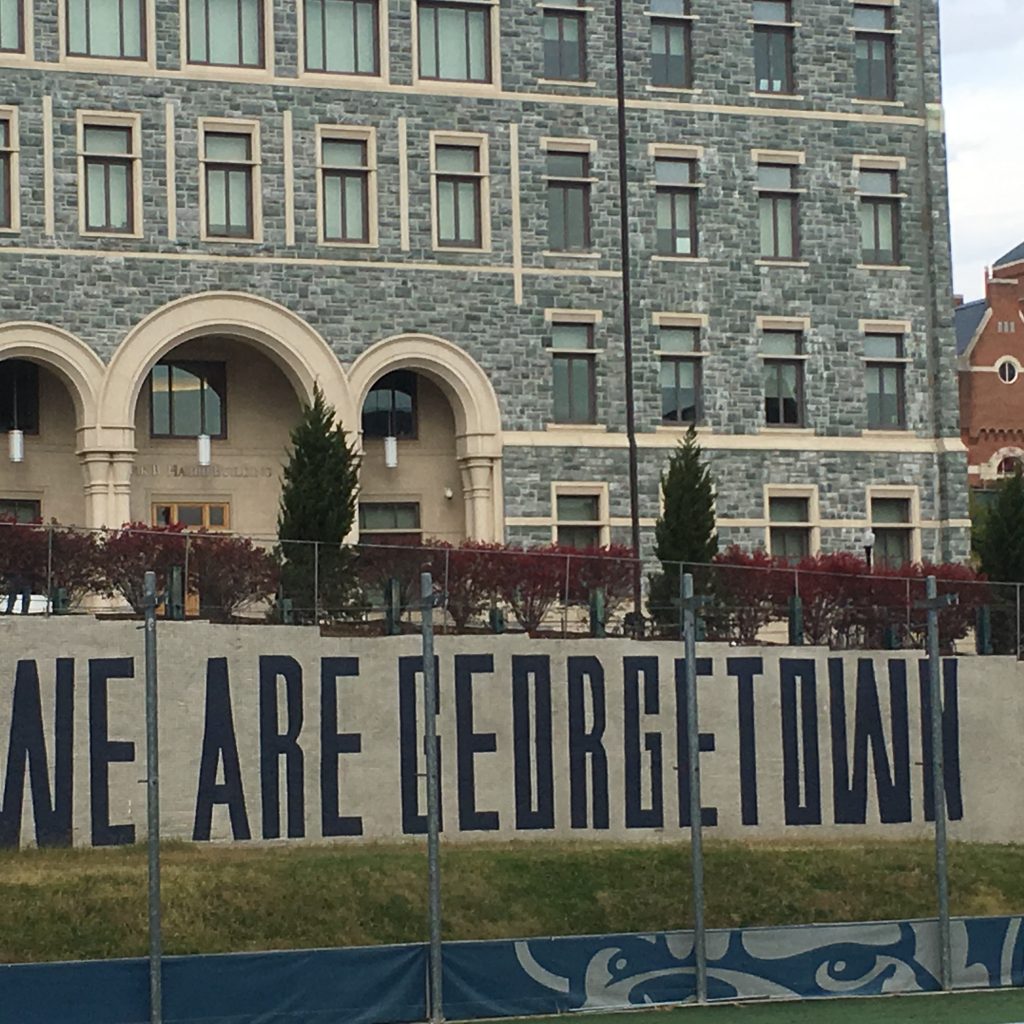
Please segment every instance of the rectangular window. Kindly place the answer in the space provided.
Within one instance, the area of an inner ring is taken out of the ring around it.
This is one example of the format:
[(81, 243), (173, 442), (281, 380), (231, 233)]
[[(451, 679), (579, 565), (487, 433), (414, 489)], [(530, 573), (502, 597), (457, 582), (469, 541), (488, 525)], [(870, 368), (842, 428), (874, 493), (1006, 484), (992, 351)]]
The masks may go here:
[(795, 562), (810, 555), (812, 546), (811, 540), (812, 534), (810, 498), (802, 496), (777, 496), (769, 496), (769, 542), (771, 555), (791, 562)]
[(66, 0), (67, 44), (67, 55), (114, 59), (146, 59), (145, 0)]
[(306, 71), (343, 74), (377, 75), (379, 71), (379, 13), (378, 0), (304, 0), (305, 56)]
[(892, 100), (895, 96), (893, 50), (893, 8), (888, 6), (855, 5), (853, 12), (853, 18), (856, 59), (856, 96), (861, 99)]
[(590, 200), (591, 188), (589, 158), (588, 153), (549, 151), (547, 157), (549, 246), (554, 251), (588, 251), (591, 245), (590, 226)]
[(264, 0), (187, 0), (188, 63), (256, 68), (265, 67), (264, 44)]
[(16, 166), (16, 152), (14, 136), (13, 121), (11, 117), (0, 115), (0, 228), (14, 228), (14, 202), (17, 185), (15, 172)]
[(368, 140), (355, 138), (335, 138), (324, 136), (321, 140), (321, 178), (323, 234), (324, 241), (368, 244), (371, 239), (370, 193), (372, 173)]
[(359, 502), (359, 523), (362, 543), (388, 543), (402, 537), (418, 537), (420, 533), (420, 507), (418, 503), (410, 502)]
[(543, 39), (544, 77), (551, 80), (582, 81), (586, 79), (586, 52), (585, 13), (563, 8), (548, 7), (543, 12)]
[(0, 52), (10, 52), (19, 53), (24, 52), (25, 47), (24, 36), (24, 13), (23, 0), (0, 0)]
[(133, 127), (83, 123), (82, 128), (82, 189), (83, 227), (86, 232), (117, 233), (130, 234), (135, 231), (135, 206), (137, 147)]
[(440, 3), (419, 1), (418, 9), (419, 78), (447, 81), (491, 82), (490, 24), (491, 8), (463, 3)]
[(595, 355), (593, 349), (593, 328), (591, 324), (571, 323), (553, 323), (551, 329), (551, 347), (553, 359), (553, 418), (555, 423), (594, 423), (596, 419)]
[(869, 429), (893, 430), (905, 427), (904, 388), (904, 345), (902, 336), (871, 333), (865, 336), (865, 380), (867, 404), (867, 420)]
[(601, 514), (601, 497), (597, 494), (556, 494), (556, 524), (555, 543), (561, 546), (583, 550), (601, 548), (604, 524)]
[(860, 220), (862, 259), (865, 264), (884, 265), (896, 265), (900, 258), (900, 201), (897, 192), (897, 172), (885, 170), (861, 170), (859, 174)]
[(661, 327), (658, 333), (660, 363), (661, 421), (663, 425), (672, 426), (697, 423), (700, 418), (701, 378), (701, 361), (693, 355), (700, 352), (700, 330), (695, 327)]
[(169, 361), (158, 363), (152, 370), (150, 377), (151, 436), (155, 438), (194, 438), (202, 434), (223, 440), (226, 436), (226, 368), (224, 363), (192, 361)]
[(803, 424), (803, 363), (800, 357), (802, 353), (802, 333), (793, 331), (766, 331), (763, 340), (764, 363), (765, 421), (768, 426), (781, 427), (797, 427)]
[(695, 257), (698, 253), (696, 166), (696, 161), (691, 159), (657, 158), (655, 162), (655, 176), (657, 215), (657, 253), (663, 255)]
[(481, 147), (477, 145), (456, 145), (443, 144), (434, 146), (436, 219), (437, 244), (441, 247), (449, 247), (478, 249), (483, 247), (483, 232), (482, 215), (484, 174), (481, 169)]
[(39, 430), (39, 372), (37, 364), (25, 360), (5, 359), (0, 364), (0, 433), (5, 433), (15, 429), (21, 430), (27, 434), (36, 434)]
[(8, 498), (0, 497), (0, 520), (12, 521), (23, 524), (31, 524), (41, 521), (41, 502), (37, 500)]
[(153, 525), (158, 526), (168, 526), (179, 525), (192, 529), (201, 529), (217, 531), (230, 529), (230, 506), (226, 503), (184, 502), (170, 502), (168, 503), (154, 503), (151, 510)]
[(910, 497), (871, 497), (870, 501), (871, 511), (871, 528), (875, 536), (873, 555), (873, 564), (880, 567), (898, 568), (911, 562), (913, 558), (913, 546), (914, 530)]
[(684, 18), (672, 19), (655, 17), (651, 21), (651, 82), (655, 87), (688, 89), (692, 87), (692, 43), (691, 22)]
[(761, 258), (771, 260), (794, 260), (799, 254), (798, 209), (798, 193), (796, 189), (796, 167), (792, 165), (760, 163), (757, 168)]
[(759, 92), (789, 94), (794, 92), (792, 11), (790, 0), (753, 0), (754, 38), (755, 90)]
[(203, 171), (205, 190), (206, 235), (212, 238), (251, 239), (255, 238), (254, 207), (254, 183), (256, 163), (254, 156), (254, 135), (250, 131), (228, 132), (205, 130), (203, 137)]

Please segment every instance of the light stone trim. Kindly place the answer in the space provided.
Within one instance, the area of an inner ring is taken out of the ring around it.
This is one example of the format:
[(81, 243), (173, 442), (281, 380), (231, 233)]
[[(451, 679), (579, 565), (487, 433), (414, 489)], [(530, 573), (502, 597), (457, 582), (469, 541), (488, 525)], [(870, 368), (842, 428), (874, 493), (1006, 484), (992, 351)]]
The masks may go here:
[[(432, 249), (439, 252), (486, 253), (492, 251), (489, 152), (489, 138), (486, 133), (453, 131), (430, 131), (429, 136), (429, 164), (431, 203), (431, 239)], [(438, 146), (476, 147), (479, 152), (479, 169), (474, 175), (480, 184), (480, 231), (481, 243), (479, 247), (443, 246), (439, 244), (439, 208), (437, 194), (437, 178), (439, 173), (436, 166), (436, 151)]]
[(177, 240), (177, 209), (175, 108), (173, 103), (167, 102), (165, 106), (165, 153), (167, 235), (169, 240), (173, 241)]
[[(376, 249), (379, 244), (377, 131), (374, 127), (349, 125), (317, 124), (316, 129), (316, 175), (317, 233), (318, 243), (323, 246), (356, 249)], [(366, 146), (367, 194), (367, 210), (368, 242), (328, 241), (325, 236), (323, 179), (324, 175), (323, 144), (325, 140), (347, 140), (363, 142)]]
[(0, 234), (15, 234), (21, 231), (21, 204), (20, 200), (21, 186), (20, 163), (20, 130), (19, 107), (12, 105), (0, 106), (0, 118), (8, 123), (9, 144), (5, 151), (9, 156), (9, 166), (10, 226), (0, 228)]
[[(293, 112), (289, 109), (282, 112), (282, 159), (284, 183), (285, 223), (285, 245), (294, 245), (296, 240), (295, 229), (295, 190)], [(296, 6), (303, 7), (301, 2)]]
[(397, 121), (398, 133), (399, 191), (399, 209), (400, 247), (402, 251), (410, 251), (410, 205), (407, 118), (401, 115)]
[(582, 496), (598, 498), (598, 520), (563, 524), (567, 526), (574, 525), (595, 526), (599, 528), (600, 546), (607, 546), (610, 542), (610, 530), (611, 524), (609, 486), (608, 481), (556, 481), (551, 483), (550, 493), (551, 511), (550, 519), (551, 543), (558, 543), (558, 535), (557, 501), (560, 496)]
[(311, 71), (306, 68), (305, 0), (294, 0), (296, 23), (298, 77), (313, 87), (331, 89), (367, 87), (379, 88), (390, 84), (390, 21), (389, 0), (378, 0), (378, 26), (377, 51), (378, 75), (339, 72)]
[(907, 170), (907, 158), (903, 156), (888, 156), (876, 154), (854, 154), (853, 159), (853, 166), (855, 170), (872, 170), (901, 172)]
[[(813, 556), (820, 552), (820, 536), (822, 523), (820, 512), (819, 487), (815, 484), (779, 484), (771, 483), (764, 485), (763, 499), (765, 538), (765, 546), (768, 554), (772, 554), (771, 545), (771, 530), (773, 525), (781, 527), (803, 527), (809, 529), (809, 553)], [(770, 517), (770, 500), (774, 497), (791, 497), (806, 498), (808, 502), (808, 519), (801, 522), (786, 523), (781, 522), (773, 524)]]
[(509, 125), (511, 212), (511, 233), (514, 301), (517, 306), (522, 306), (524, 299), (522, 266), (523, 262), (521, 185), (519, 124), (513, 121)]
[[(200, 117), (197, 123), (197, 165), (199, 176), (199, 218), (200, 240), (224, 244), (252, 245), (262, 243), (263, 237), (261, 154), (260, 135), (260, 122), (255, 119)], [(227, 133), (251, 136), (251, 157), (247, 164), (251, 168), (252, 236), (245, 238), (227, 238), (209, 235), (207, 228), (206, 162), (205, 149), (205, 135), (209, 133)], [(230, 255), (227, 260), (235, 260)]]
[(659, 142), (650, 142), (647, 147), (648, 156), (655, 159), (660, 157), (700, 161), (704, 159), (705, 147), (701, 145), (680, 144)]
[(707, 329), (710, 323), (708, 314), (683, 312), (655, 311), (652, 315), (652, 323), (657, 327), (677, 327)]
[[(67, 0), (54, 0), (57, 9), (58, 55), (57, 65), (70, 71), (103, 74), (122, 72), (127, 64), (130, 74), (147, 75), (156, 68), (156, 23), (155, 0), (141, 0), (145, 25), (145, 59), (86, 56), (73, 56), (68, 53)], [(34, 6), (33, 0), (23, 0), (26, 11)]]
[[(76, 154), (78, 205), (78, 233), (85, 237), (143, 238), (142, 163), (141, 114), (137, 112), (78, 110), (76, 114)], [(87, 156), (84, 139), (86, 127), (105, 127), (126, 128), (130, 130), (131, 148), (129, 156), (132, 162), (132, 193), (129, 199), (132, 208), (133, 228), (131, 232), (106, 231), (87, 228), (85, 160)]]
[[(911, 561), (916, 563), (922, 560), (922, 541), (921, 530), (926, 524), (921, 521), (920, 490), (917, 486), (885, 485), (873, 484), (866, 487), (866, 504), (868, 519), (873, 527), (888, 529), (901, 529), (910, 533), (911, 542), (910, 553)], [(874, 522), (872, 514), (872, 502), (873, 498), (886, 498), (909, 499), (910, 519), (907, 524), (883, 524)]]
[(863, 334), (898, 334), (909, 335), (912, 331), (912, 322), (905, 320), (882, 320), (860, 319), (858, 323), (858, 331)]
[(597, 325), (603, 320), (603, 310), (596, 309), (544, 308), (544, 319), (546, 323), (561, 323)]
[(751, 158), (754, 163), (801, 165), (806, 164), (806, 154), (802, 151), (759, 149), (751, 149)]
[(784, 316), (758, 315), (755, 320), (757, 329), (761, 331), (797, 331), (806, 332), (811, 329), (811, 319), (807, 316), (788, 317)]
[[(203, 81), (217, 80), (250, 83), (254, 81), (276, 81), (275, 68), (275, 39), (273, 21), (274, 0), (260, 0), (263, 18), (263, 66), (258, 68), (246, 68), (230, 65), (207, 65), (190, 63), (188, 56), (188, 0), (179, 0), (179, 45), (180, 67), (194, 77)], [(180, 72), (172, 71), (173, 77), (181, 77)]]
[(502, 74), (500, 20), (500, 0), (446, 0), (455, 3), (464, 3), (468, 6), (478, 6), (489, 8), (488, 26), (490, 37), (490, 81), (485, 83), (467, 82), (462, 83), (445, 80), (424, 79), (419, 76), (419, 41), (418, 0), (410, 0), (411, 56), (412, 88), (404, 87), (403, 91), (440, 93), (461, 96), (492, 97), (502, 94)]
[(55, 235), (54, 160), (53, 107), (53, 98), (50, 94), (42, 97), (43, 141), (44, 212), (44, 233), (52, 239)]

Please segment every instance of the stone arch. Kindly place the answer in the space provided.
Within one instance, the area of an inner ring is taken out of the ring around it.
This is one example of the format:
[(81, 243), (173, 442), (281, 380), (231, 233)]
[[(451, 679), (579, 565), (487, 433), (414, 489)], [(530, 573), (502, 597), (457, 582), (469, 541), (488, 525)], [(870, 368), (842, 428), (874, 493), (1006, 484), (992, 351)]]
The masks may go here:
[(0, 324), (0, 359), (27, 359), (43, 364), (55, 372), (67, 387), (74, 404), (79, 433), (94, 427), (98, 421), (98, 403), (104, 379), (104, 364), (97, 354), (83, 342), (68, 332), (44, 323), (24, 321), (13, 321)]
[(503, 535), (503, 515), (501, 495), (501, 414), (496, 394), (488, 376), (476, 361), (460, 347), (440, 337), (419, 333), (408, 333), (386, 338), (372, 345), (355, 360), (349, 371), (349, 381), (356, 410), (360, 411), (371, 387), (384, 374), (397, 369), (409, 369), (423, 374), (439, 386), (451, 404), (456, 426), (456, 452), (463, 483), (467, 531), (473, 540), (501, 540)]
[(356, 410), (342, 365), (322, 336), (301, 318), (283, 306), (256, 295), (234, 292), (205, 292), (178, 299), (148, 315), (129, 332), (116, 351), (107, 370), (100, 403), (100, 413), (105, 425), (131, 432), (135, 406), (146, 377), (156, 362), (179, 344), (205, 334), (226, 334), (255, 343), (273, 359), (305, 402), (312, 398), (314, 385), (318, 382), (328, 402), (334, 405), (346, 427), (357, 424)]

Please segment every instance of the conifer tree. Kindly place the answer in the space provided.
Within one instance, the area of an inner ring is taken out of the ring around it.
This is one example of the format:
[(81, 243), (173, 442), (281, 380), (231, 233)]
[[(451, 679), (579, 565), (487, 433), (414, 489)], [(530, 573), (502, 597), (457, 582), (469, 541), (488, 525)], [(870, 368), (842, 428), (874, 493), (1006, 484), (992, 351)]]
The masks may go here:
[[(976, 510), (973, 534), (973, 546), (981, 571), (994, 583), (1024, 583), (1024, 480), (1019, 469), (1016, 473), (1000, 483), (993, 503), (984, 511)], [(1023, 623), (1019, 622), (1015, 587), (993, 587), (991, 620), (993, 645), (996, 653), (1021, 653), (1017, 648)]]
[(359, 460), (337, 418), (335, 409), (327, 403), (320, 388), (316, 385), (312, 403), (304, 407), (301, 419), (291, 432), (291, 449), (284, 473), (278, 521), (278, 535), (283, 563), (282, 590), (293, 601), (296, 612), (307, 618), (315, 607), (335, 610), (350, 587), (352, 557), (342, 546), (354, 523), (358, 488)]
[(695, 430), (692, 424), (684, 441), (672, 455), (668, 467), (661, 477), (662, 511), (655, 528), (655, 552), (662, 565), (662, 573), (650, 577), (650, 611), (657, 621), (670, 622), (678, 619), (678, 610), (673, 606), (680, 589), (681, 563), (705, 564), (710, 562), (719, 549), (715, 528), (714, 490), (709, 468), (703, 461)]

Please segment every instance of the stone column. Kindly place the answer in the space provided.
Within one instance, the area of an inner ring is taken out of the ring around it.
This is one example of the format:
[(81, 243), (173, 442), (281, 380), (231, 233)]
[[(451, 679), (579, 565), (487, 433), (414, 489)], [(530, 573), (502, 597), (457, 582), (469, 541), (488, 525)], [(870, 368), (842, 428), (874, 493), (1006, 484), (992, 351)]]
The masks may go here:
[(110, 458), (108, 452), (92, 450), (78, 451), (84, 477), (85, 521), (82, 525), (92, 529), (104, 526), (107, 522)]
[(466, 529), (469, 539), (483, 541), (495, 541), (494, 488), (494, 458), (485, 456), (472, 456), (459, 459), (465, 505)]

